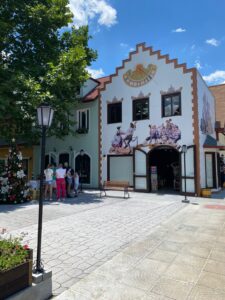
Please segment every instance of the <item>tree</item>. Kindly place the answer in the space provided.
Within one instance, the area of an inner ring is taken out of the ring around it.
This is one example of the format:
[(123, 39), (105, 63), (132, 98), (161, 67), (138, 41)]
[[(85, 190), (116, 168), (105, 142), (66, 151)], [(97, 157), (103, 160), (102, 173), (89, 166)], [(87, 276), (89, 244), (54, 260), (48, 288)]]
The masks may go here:
[(53, 125), (49, 131), (49, 135), (54, 135), (60, 137), (73, 132), (72, 127), (74, 123), (72, 116), (77, 99), (80, 87), (88, 77), (86, 69), (97, 56), (96, 52), (88, 47), (89, 36), (87, 26), (77, 28), (67, 25), (72, 23), (72, 14), (68, 6), (69, 0), (2, 0), (0, 4), (0, 121), (0, 136), (10, 140), (14, 137), (19, 137), (26, 141), (35, 142), (40, 132), (35, 128), (36, 116), (36, 108), (43, 102), (48, 102), (55, 110)]
[(7, 165), (5, 166), (3, 171), (0, 175), (0, 202), (7, 203), (5, 202), (12, 203), (20, 203), (25, 201), (29, 199), (29, 189), (26, 185), (26, 176), (23, 169), (22, 160), (22, 154), (19, 150), (13, 138), (11, 146), (9, 149), (9, 153), (7, 161)]

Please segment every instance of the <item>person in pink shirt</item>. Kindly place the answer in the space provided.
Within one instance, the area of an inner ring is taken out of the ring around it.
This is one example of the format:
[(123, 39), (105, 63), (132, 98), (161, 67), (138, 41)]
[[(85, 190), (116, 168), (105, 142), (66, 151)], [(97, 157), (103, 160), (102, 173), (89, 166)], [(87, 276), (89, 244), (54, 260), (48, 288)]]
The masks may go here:
[(59, 164), (58, 168), (56, 170), (56, 178), (57, 194), (57, 200), (60, 201), (60, 197), (62, 196), (62, 201), (64, 201), (66, 196), (66, 184), (65, 180), (66, 174), (66, 169), (63, 169), (63, 168), (62, 164)]

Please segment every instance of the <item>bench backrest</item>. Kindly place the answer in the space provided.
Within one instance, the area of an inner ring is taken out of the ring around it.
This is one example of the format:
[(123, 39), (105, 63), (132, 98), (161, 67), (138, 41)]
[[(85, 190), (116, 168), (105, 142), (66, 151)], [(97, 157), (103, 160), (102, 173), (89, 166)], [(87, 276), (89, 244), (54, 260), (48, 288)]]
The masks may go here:
[(127, 181), (104, 181), (104, 186), (109, 187), (127, 187), (129, 186), (129, 182)]

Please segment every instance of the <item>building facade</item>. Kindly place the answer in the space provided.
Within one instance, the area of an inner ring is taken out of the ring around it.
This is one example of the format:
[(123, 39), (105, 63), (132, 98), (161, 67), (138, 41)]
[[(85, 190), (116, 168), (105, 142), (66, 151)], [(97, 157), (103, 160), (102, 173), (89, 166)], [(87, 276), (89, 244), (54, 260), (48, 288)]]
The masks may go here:
[[(200, 195), (202, 188), (219, 188), (218, 147), (212, 147), (212, 141), (216, 141), (215, 122), (215, 106), (214, 97), (199, 73), (195, 68), (188, 69), (185, 64), (178, 64), (177, 59), (170, 59), (168, 55), (161, 55), (160, 51), (153, 51), (152, 47), (147, 47), (143, 44), (138, 44), (135, 51), (131, 52), (128, 59), (123, 61), (122, 66), (116, 69), (116, 73), (110, 76), (109, 81), (105, 82), (100, 94), (99, 116), (100, 120), (99, 153), (99, 179), (101, 183), (106, 180), (126, 180), (137, 191), (172, 191), (185, 192), (185, 185), (188, 193), (194, 195)], [(183, 144), (187, 146), (187, 153), (181, 152)]]
[[(218, 142), (222, 145), (225, 145), (225, 84), (222, 84), (218, 85), (210, 86), (209, 88), (212, 92), (215, 98), (216, 108), (216, 130), (217, 138)], [(225, 150), (220, 148), (220, 154), (224, 156), (225, 158)]]
[[(97, 80), (90, 78), (81, 89), (80, 95), (80, 99), (74, 110), (74, 119), (76, 123), (74, 130), (77, 134), (74, 136), (65, 136), (64, 139), (59, 139), (52, 137), (47, 138), (46, 144), (45, 167), (49, 163), (57, 165), (60, 163), (68, 163), (69, 166), (79, 173), (80, 177), (80, 180), (85, 188), (97, 188), (99, 185), (99, 169), (98, 165), (99, 149), (98, 145), (99, 129), (99, 120), (98, 116), (99, 112), (99, 104), (98, 100), (99, 96), (99, 91), (103, 84), (107, 79), (107, 77)], [(35, 172), (34, 176), (37, 177), (40, 173), (40, 145), (35, 148), (35, 155), (34, 168)]]

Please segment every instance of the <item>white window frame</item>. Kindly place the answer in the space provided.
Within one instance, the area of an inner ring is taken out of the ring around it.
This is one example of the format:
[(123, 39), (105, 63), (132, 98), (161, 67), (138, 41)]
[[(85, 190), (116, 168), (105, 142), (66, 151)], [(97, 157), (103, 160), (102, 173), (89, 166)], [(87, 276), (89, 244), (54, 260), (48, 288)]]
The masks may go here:
[[(85, 130), (89, 131), (90, 123), (90, 109), (88, 108), (84, 109), (77, 110), (77, 130), (82, 129), (87, 129)], [(82, 123), (82, 118), (81, 120), (82, 116), (81, 118), (83, 112), (85, 112), (86, 116), (85, 123), (85, 128), (83, 128), (80, 126)]]

